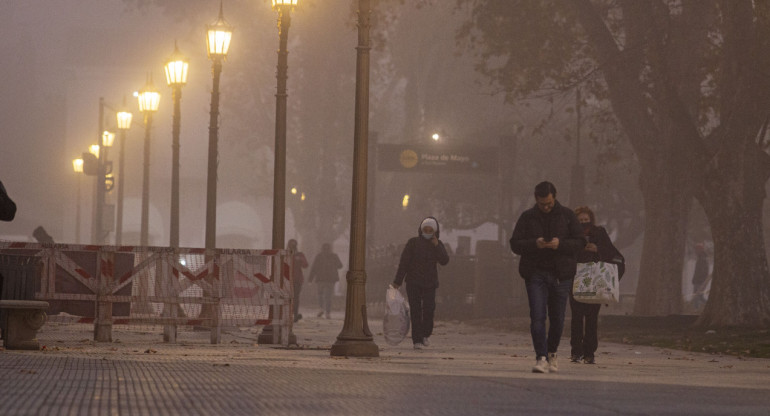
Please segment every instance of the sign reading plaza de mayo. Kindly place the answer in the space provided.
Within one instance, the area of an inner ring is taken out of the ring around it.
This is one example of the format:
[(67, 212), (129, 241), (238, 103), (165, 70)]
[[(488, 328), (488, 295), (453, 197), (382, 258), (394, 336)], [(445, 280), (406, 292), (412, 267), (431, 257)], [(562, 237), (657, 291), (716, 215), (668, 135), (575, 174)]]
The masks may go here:
[(378, 144), (377, 149), (378, 169), (386, 171), (434, 173), (488, 174), (493, 175), (498, 173), (498, 152), (496, 148), (492, 148), (465, 146), (457, 146), (447, 147), (439, 145), (391, 144)]

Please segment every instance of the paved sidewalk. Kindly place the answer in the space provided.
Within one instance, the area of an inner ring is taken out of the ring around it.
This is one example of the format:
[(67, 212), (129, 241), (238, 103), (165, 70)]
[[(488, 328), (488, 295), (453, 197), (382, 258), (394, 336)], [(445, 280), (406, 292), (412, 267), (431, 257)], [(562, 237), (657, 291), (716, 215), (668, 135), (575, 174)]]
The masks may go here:
[[(384, 342), (379, 318), (369, 321), (381, 353), (379, 358), (331, 358), (328, 351), (342, 327), (342, 315), (336, 312), (330, 320), (315, 317), (299, 320), (294, 329), (301, 347), (296, 350), (255, 344), (256, 330), (228, 331), (220, 345), (207, 344), (208, 333), (184, 333), (177, 344), (163, 344), (159, 333), (119, 333), (114, 343), (94, 343), (86, 339), (49, 345), (41, 352), (0, 351), (0, 415), (263, 415), (504, 415), (524, 413), (578, 415), (648, 414), (653, 415), (767, 415), (770, 408), (770, 360), (739, 358), (617, 344), (600, 344), (596, 365), (574, 364), (562, 355), (559, 373), (531, 374), (534, 359), (529, 334), (498, 332), (454, 322), (438, 322), (428, 350), (413, 350), (409, 339), (394, 347)], [(566, 337), (562, 342), (562, 351), (569, 349)]]

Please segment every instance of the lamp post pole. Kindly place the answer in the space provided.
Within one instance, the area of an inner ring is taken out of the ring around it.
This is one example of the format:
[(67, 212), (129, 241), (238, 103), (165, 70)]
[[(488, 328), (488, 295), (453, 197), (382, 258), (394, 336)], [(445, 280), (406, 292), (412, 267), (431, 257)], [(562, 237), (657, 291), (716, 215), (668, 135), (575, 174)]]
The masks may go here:
[(174, 52), (165, 65), (165, 70), (167, 83), (172, 89), (173, 110), (172, 129), (172, 175), (171, 198), (170, 227), (170, 247), (179, 247), (179, 215), (180, 211), (179, 198), (180, 142), (180, 134), (181, 114), (180, 107), (182, 91), (182, 87), (186, 84), (189, 64), (184, 56), (182, 56), (175, 41), (175, 48)]
[(288, 56), (287, 44), (288, 40), (288, 33), (291, 22), (291, 9), (296, 2), (286, 1), (273, 1), (273, 6), (278, 12), (279, 47), (278, 54), (277, 73), (275, 141), (274, 166), (274, 185), (272, 235), (272, 249), (282, 249), (285, 245), (285, 208), (286, 174), (286, 134), (287, 100)]
[(125, 129), (120, 129), (119, 148), (118, 178), (117, 204), (115, 246), (120, 246), (122, 242), (123, 204), (125, 183), (124, 164), (126, 133)]
[(140, 246), (148, 246), (149, 210), (149, 188), (151, 132), (153, 113), (158, 110), (160, 95), (154, 88), (151, 75), (149, 75), (147, 84), (143, 90), (138, 94), (139, 107), (144, 116), (145, 132), (144, 142), (143, 185), (141, 213), (141, 219)]
[(207, 39), (208, 55), (212, 62), (212, 71), (213, 85), (211, 95), (207, 179), (207, 194), (205, 240), (205, 249), (216, 249), (216, 218), (217, 186), (218, 140), (219, 92), (220, 77), (222, 69), (222, 62), (226, 57), (232, 35), (232, 27), (224, 21), (222, 3), (220, 3), (219, 17), (215, 23), (207, 26)]
[[(278, 12), (279, 50), (278, 48), (276, 103), (274, 164), (274, 174), (272, 226), (272, 249), (281, 249), (285, 248), (286, 177), (286, 146), (287, 102), (288, 56), (288, 33), (291, 23), (291, 9), (297, 5), (298, 0), (272, 0), (272, 8)], [(274, 325), (270, 324), (264, 327), (258, 338), (258, 343), (269, 344), (273, 342)], [(296, 342), (296, 335), (289, 333), (289, 343)], [(277, 312), (271, 305), (269, 312), (270, 318)]]
[(358, 34), (356, 82), (353, 176), (351, 221), (350, 232), (349, 269), (346, 275), (347, 285), (345, 319), (343, 328), (331, 348), (331, 356), (378, 357), (379, 349), (373, 341), (373, 336), (368, 326), (365, 293), (366, 274), (365, 269), (366, 214), (367, 186), (368, 119), (369, 113), (369, 62), (370, 41), (369, 37), (371, 0), (358, 0)]
[(81, 185), (83, 173), (83, 158), (73, 159), (73, 169), (77, 176), (77, 203), (76, 210), (75, 233), (75, 240), (76, 244), (80, 244), (81, 211)]
[(175, 86), (172, 90), (172, 97), (174, 105), (174, 110), (172, 125), (172, 175), (171, 198), (170, 229), (170, 247), (179, 247), (179, 216), (180, 208), (179, 204), (180, 148), (180, 116), (181, 86)]
[(97, 160), (97, 167), (98, 171), (96, 177), (96, 199), (93, 228), (93, 238), (94, 244), (99, 245), (103, 244), (102, 225), (102, 221), (104, 206), (105, 191), (104, 186), (106, 173), (105, 172), (104, 162), (106, 159), (105, 149), (102, 142), (102, 135), (104, 131), (103, 121), (104, 109), (104, 98), (100, 96), (99, 100), (98, 141), (100, 148), (99, 154)]
[(149, 201), (149, 187), (151, 131), (152, 119), (152, 112), (145, 112), (144, 115), (145, 133), (144, 140), (143, 165), (143, 180), (142, 191), (141, 214), (140, 245), (143, 246), (148, 246), (148, 241)]
[(218, 138), (218, 126), (219, 86), (222, 67), (221, 59), (214, 59), (212, 67), (213, 81), (213, 86), (211, 94), (209, 136), (207, 179), (207, 194), (206, 217), (205, 240), (205, 248), (213, 250), (216, 246), (216, 215), (217, 183)]
[(126, 101), (124, 96), (123, 104), (124, 109), (117, 113), (117, 117), (118, 129), (120, 133), (118, 173), (117, 209), (116, 224), (115, 245), (119, 247), (122, 243), (123, 217), (123, 209), (125, 178), (124, 170), (125, 148), (125, 144), (127, 132), (130, 127), (133, 115), (129, 112), (125, 110)]

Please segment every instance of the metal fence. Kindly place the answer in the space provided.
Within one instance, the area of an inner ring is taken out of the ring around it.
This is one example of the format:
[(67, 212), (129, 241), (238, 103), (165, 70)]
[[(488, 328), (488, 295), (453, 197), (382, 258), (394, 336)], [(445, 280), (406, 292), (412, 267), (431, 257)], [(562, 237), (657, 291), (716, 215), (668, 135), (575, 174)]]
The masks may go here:
[(48, 322), (38, 333), (38, 339), (54, 341), (58, 338), (81, 338), (92, 331), (94, 341), (113, 341), (113, 330), (153, 335), (162, 334), (165, 342), (176, 342), (178, 334), (190, 341), (200, 340), (202, 332), (208, 332), (210, 343), (221, 343), (223, 332), (242, 334), (255, 334), (257, 327), (272, 325), (273, 344), (288, 344), (293, 320), (291, 304), (293, 299), (289, 250), (247, 250), (150, 247), (127, 247), (0, 242), (0, 257), (23, 257), (39, 259), (42, 265), (37, 272), (22, 278), (35, 280), (34, 300), (49, 301)]

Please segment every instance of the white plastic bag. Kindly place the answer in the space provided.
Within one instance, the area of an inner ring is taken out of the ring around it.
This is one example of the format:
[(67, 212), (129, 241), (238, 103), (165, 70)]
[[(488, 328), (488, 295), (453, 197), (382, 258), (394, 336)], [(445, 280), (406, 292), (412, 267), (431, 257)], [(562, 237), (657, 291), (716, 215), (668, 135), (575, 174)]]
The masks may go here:
[(399, 290), (390, 285), (386, 292), (386, 309), (383, 321), (383, 332), (386, 342), (390, 345), (398, 345), (406, 336), (409, 331), (410, 326), (409, 307), (408, 303)]
[(573, 282), (573, 298), (581, 303), (601, 304), (619, 303), (619, 282), (617, 265), (611, 263), (601, 262), (591, 262), (589, 263), (578, 263), (576, 275)]

